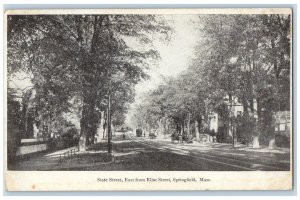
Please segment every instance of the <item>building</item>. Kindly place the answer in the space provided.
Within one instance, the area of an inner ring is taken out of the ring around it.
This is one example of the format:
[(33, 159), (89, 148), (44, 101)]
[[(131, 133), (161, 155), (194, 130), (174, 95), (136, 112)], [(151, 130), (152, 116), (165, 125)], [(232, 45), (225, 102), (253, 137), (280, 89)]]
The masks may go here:
[[(209, 126), (210, 130), (216, 132), (217, 138), (219, 142), (231, 142), (233, 136), (232, 132), (235, 132), (235, 142), (241, 141), (241, 136), (239, 132), (236, 127), (232, 127), (229, 121), (224, 119), (227, 118), (228, 120), (228, 116), (225, 116), (219, 113), (212, 113), (210, 116)], [(274, 133), (276, 140), (276, 146), (288, 147), (290, 142), (290, 133), (291, 127), (290, 116), (290, 111), (281, 111), (274, 113), (275, 125), (274, 129)], [(241, 116), (244, 111), (242, 104), (238, 102), (237, 98), (234, 98), (233, 102), (232, 111), (232, 115), (235, 117)], [(253, 117), (257, 119), (257, 103), (254, 99), (254, 108)], [(255, 146), (259, 146), (259, 139), (257, 136), (255, 141), (253, 139)], [(227, 106), (230, 110), (231, 104), (230, 106), (227, 101)]]
[[(223, 142), (229, 142), (232, 140), (233, 134), (233, 130), (229, 122), (228, 122), (224, 119), (229, 117), (224, 115), (227, 115), (223, 113), (223, 115), (215, 112), (210, 115), (209, 127), (211, 131), (213, 131), (217, 133), (217, 137), (218, 141)], [(239, 102), (237, 97), (233, 97), (233, 99), (232, 106), (227, 99), (224, 105), (226, 105), (229, 110), (232, 109), (230, 110), (232, 111), (227, 114), (234, 116), (234, 117), (241, 116), (244, 110), (243, 105)], [(254, 103), (254, 114), (257, 118), (256, 109), (257, 111), (257, 105), (255, 100)], [(236, 134), (235, 141), (239, 141), (239, 134)]]

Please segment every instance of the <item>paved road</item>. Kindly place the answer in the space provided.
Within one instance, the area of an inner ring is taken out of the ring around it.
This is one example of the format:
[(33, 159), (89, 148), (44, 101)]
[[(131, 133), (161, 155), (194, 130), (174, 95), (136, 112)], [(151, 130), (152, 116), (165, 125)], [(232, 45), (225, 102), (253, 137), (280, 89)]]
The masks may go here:
[(207, 145), (199, 143), (187, 144), (181, 144), (173, 143), (169, 140), (157, 139), (150, 139), (142, 137), (135, 137), (135, 135), (127, 133), (125, 139), (119, 134), (113, 138), (113, 156), (107, 154), (107, 141), (102, 141), (92, 146), (88, 151), (79, 153), (69, 159), (58, 162), (60, 157), (56, 155), (61, 151), (51, 153), (47, 153), (32, 157), (26, 160), (16, 162), (12, 169), (15, 170), (56, 170), (61, 171), (65, 170), (98, 171), (250, 171), (254, 170), (271, 171), (280, 171), (289, 170), (290, 164), (290, 156), (288, 151), (271, 152), (241, 148), (233, 149), (227, 144), (219, 144)]
[(228, 148), (224, 148), (221, 146), (216, 147), (212, 146), (205, 147), (205, 146), (200, 147), (196, 145), (190, 144), (180, 145), (182, 144), (174, 144), (169, 141), (152, 140), (144, 138), (136, 137), (132, 134), (128, 137), (137, 144), (141, 145), (160, 152), (163, 152), (167, 155), (163, 158), (168, 165), (172, 165), (176, 168), (177, 163), (184, 161), (185, 165), (183, 169), (188, 170), (211, 171), (251, 171), (255, 170), (270, 171), (282, 171), (289, 170), (290, 166), (289, 157), (289, 153), (282, 153), (284, 152), (277, 153), (250, 151), (243, 149), (236, 149)]

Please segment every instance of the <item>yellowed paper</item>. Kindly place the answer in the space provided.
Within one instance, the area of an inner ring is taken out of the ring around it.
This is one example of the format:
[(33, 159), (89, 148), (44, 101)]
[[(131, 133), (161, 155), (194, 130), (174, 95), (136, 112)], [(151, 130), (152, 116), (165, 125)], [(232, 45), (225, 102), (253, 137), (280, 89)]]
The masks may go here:
[[(59, 156), (53, 157), (58, 162), (51, 169), (44, 168), (31, 169), (25, 157), (23, 163), (18, 164), (19, 168), (8, 169), (7, 158), (8, 131), (5, 131), (5, 144), (6, 148), (5, 167), (5, 178), (6, 190), (11, 191), (133, 191), (187, 190), (291, 190), (293, 187), (293, 136), (292, 138), (293, 111), (292, 98), (290, 98), (290, 131), (290, 148), (284, 151), (280, 149), (263, 152), (267, 147), (261, 150), (252, 149), (248, 149), (242, 152), (238, 150), (232, 150), (232, 155), (227, 157), (222, 157), (222, 149), (217, 149), (219, 154), (204, 154), (211, 148), (213, 149), (214, 142), (208, 147), (201, 146), (188, 148), (190, 144), (173, 144), (170, 139), (161, 138), (157, 136), (156, 141), (152, 141), (148, 138), (143, 139), (135, 138), (135, 132), (124, 136), (127, 140), (132, 140), (134, 144), (141, 145), (131, 154), (137, 154), (135, 158), (137, 161), (139, 155), (146, 154), (154, 149), (160, 153), (172, 151), (175, 155), (182, 155), (173, 161), (173, 163), (180, 162), (187, 158), (192, 162), (195, 162), (195, 166), (199, 165), (200, 170), (196, 170), (196, 167), (190, 170), (186, 169), (182, 170), (162, 170), (153, 168), (153, 170), (132, 170), (131, 168), (110, 170), (109, 166), (114, 165), (120, 161), (120, 157), (124, 155), (116, 150), (112, 153), (114, 157), (111, 162), (108, 158), (99, 168), (103, 168), (103, 171), (91, 168), (85, 170), (85, 166), (92, 166), (92, 164), (79, 163), (83, 166), (81, 170), (72, 169), (68, 171), (68, 167), (60, 168)], [(5, 51), (5, 71), (6, 81), (11, 74), (8, 70), (8, 59), (9, 47), (7, 35), (8, 30), (8, 16), (23, 15), (100, 15), (166, 15), (175, 16), (178, 21), (183, 16), (215, 15), (292, 15), (292, 10), (288, 8), (243, 8), (239, 9), (108, 9), (40, 10), (7, 10), (5, 13)], [(39, 140), (41, 146), (27, 147), (18, 150), (18, 155), (29, 154), (39, 148), (42, 150), (47, 147), (42, 145), (43, 141)], [(273, 159), (280, 164), (256, 162), (255, 158), (263, 160), (255, 155), (265, 155), (269, 160)], [(207, 170), (206, 162), (215, 166), (224, 166), (230, 170), (215, 169)], [(292, 97), (292, 62), (290, 62), (290, 94)], [(8, 121), (7, 116), (8, 110), (7, 101), (4, 110), (6, 114), (5, 121), (6, 129)], [(292, 31), (290, 32), (290, 55), (292, 55)], [(243, 154), (246, 156), (253, 156), (252, 161), (243, 159)], [(5, 85), (5, 99), (7, 100), (8, 85)], [(276, 158), (284, 155), (288, 155), (289, 159), (282, 159)], [(72, 165), (72, 159), (65, 161), (66, 165)], [(177, 51), (178, 55), (185, 52), (184, 46), (181, 51)], [(74, 152), (74, 155), (80, 156), (81, 152)], [(113, 145), (118, 146), (118, 141), (113, 141)], [(230, 146), (226, 145), (228, 152), (231, 151)], [(285, 126), (279, 126), (278, 129), (285, 129)], [(234, 160), (235, 155), (241, 160)], [(197, 141), (194, 141), (194, 145), (198, 145)], [(292, 30), (292, 17), (290, 24)], [(166, 70), (172, 71), (172, 67)], [(191, 153), (192, 149), (196, 154)], [(192, 36), (185, 35), (187, 38)], [(181, 28), (185, 26), (181, 24)], [(198, 150), (203, 153), (198, 153)]]

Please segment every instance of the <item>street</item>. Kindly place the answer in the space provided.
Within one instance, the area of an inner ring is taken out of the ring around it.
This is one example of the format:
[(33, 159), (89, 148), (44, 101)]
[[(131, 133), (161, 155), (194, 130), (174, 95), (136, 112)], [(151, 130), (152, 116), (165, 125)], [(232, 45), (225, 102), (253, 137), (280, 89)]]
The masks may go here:
[(74, 170), (97, 171), (192, 171), (251, 171), (255, 170), (270, 171), (288, 171), (290, 165), (289, 150), (277, 150), (269, 151), (265, 149), (254, 149), (242, 147), (237, 147), (233, 150), (230, 144), (216, 143), (203, 143), (195, 142), (191, 144), (183, 144), (173, 143), (168, 139), (151, 139), (143, 137), (137, 137), (131, 133), (127, 133), (124, 140), (121, 134), (113, 136), (113, 156), (107, 155), (107, 145), (105, 141), (95, 144), (87, 152), (79, 152), (74, 156), (67, 159), (62, 162), (58, 162), (59, 158), (58, 153), (61, 153), (62, 151), (36, 156), (18, 163), (14, 166), (14, 170)]
[[(254, 170), (271, 171), (280, 171), (289, 170), (289, 153), (274, 153), (266, 152), (248, 151), (239, 148), (233, 149), (228, 145), (216, 144), (216, 146), (202, 146), (200, 147), (194, 144), (175, 144), (165, 141), (151, 140), (142, 138), (138, 138), (130, 135), (130, 137), (135, 143), (140, 144), (155, 151), (165, 154), (166, 170), (186, 170), (209, 171), (250, 171)], [(183, 168), (177, 168), (177, 164), (183, 162)]]

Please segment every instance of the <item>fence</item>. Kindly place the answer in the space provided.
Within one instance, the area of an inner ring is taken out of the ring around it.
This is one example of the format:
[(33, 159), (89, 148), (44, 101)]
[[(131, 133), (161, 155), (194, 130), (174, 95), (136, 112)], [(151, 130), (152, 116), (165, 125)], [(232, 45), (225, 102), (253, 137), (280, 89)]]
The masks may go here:
[(73, 154), (74, 156), (78, 154), (75, 153), (79, 151), (79, 149), (72, 149), (70, 150), (69, 150), (63, 153), (59, 154), (59, 163), (60, 163), (66, 159), (70, 159), (72, 156)]

